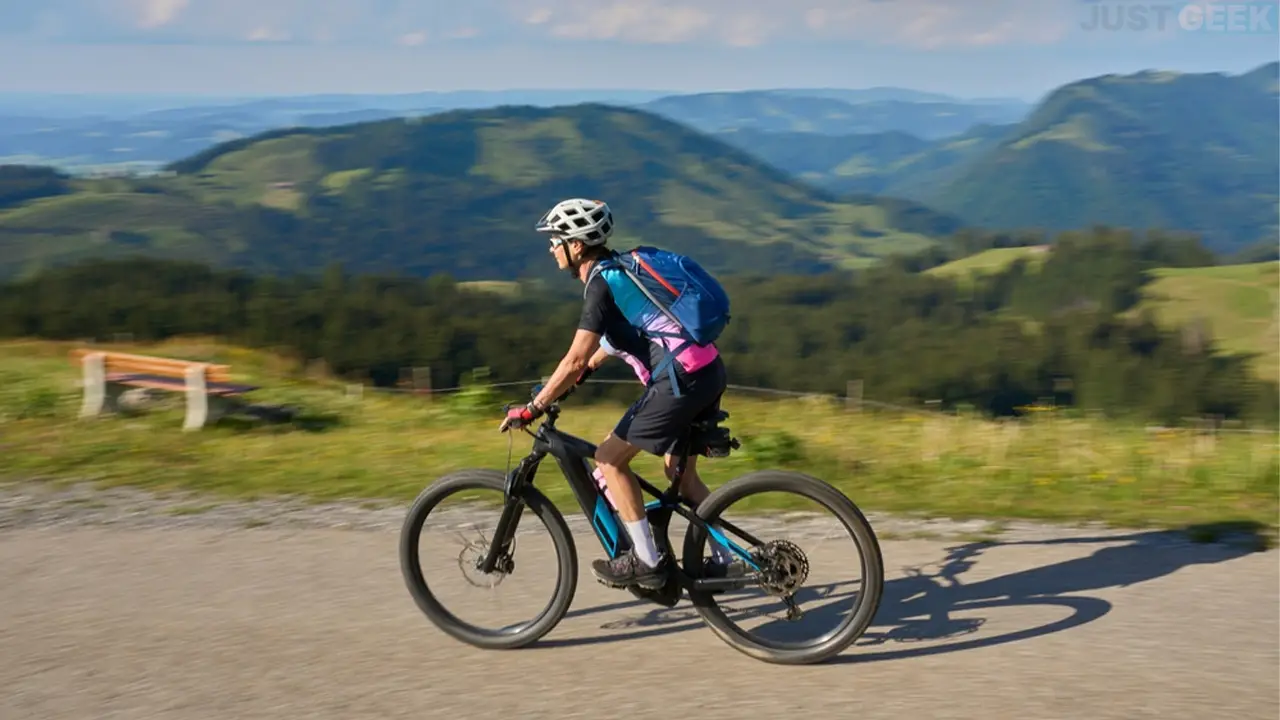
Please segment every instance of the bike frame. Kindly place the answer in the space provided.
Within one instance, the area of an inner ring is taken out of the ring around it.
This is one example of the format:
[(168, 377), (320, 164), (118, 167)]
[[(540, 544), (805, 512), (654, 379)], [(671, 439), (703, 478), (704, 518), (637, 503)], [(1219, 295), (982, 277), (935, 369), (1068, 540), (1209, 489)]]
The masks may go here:
[[(542, 460), (549, 455), (554, 458), (574, 494), (583, 513), (609, 557), (614, 558), (630, 549), (631, 544), (617, 513), (594, 482), (588, 460), (595, 455), (597, 445), (554, 428), (560, 407), (553, 405), (547, 412), (547, 419), (531, 435), (534, 439), (532, 451), (507, 475), (504, 507), (487, 554), (477, 566), (484, 573), (492, 572), (499, 558), (507, 552), (524, 506), (522, 496), (525, 488), (532, 486)], [(677, 582), (687, 590), (704, 592), (736, 589), (757, 583), (760, 567), (748, 551), (729, 539), (717, 528), (695, 515), (696, 506), (678, 494), (679, 481), (687, 462), (689, 446), (687, 441), (676, 469), (676, 478), (666, 492), (661, 491), (633, 471), (641, 489), (655, 499), (645, 503), (644, 508), (655, 534), (667, 539), (667, 525), (671, 512), (677, 513), (709, 534), (747, 564), (749, 571), (739, 578), (696, 578), (688, 574), (681, 563), (675, 563)], [(761, 545), (762, 541), (727, 521), (718, 519), (717, 523), (755, 545)]]

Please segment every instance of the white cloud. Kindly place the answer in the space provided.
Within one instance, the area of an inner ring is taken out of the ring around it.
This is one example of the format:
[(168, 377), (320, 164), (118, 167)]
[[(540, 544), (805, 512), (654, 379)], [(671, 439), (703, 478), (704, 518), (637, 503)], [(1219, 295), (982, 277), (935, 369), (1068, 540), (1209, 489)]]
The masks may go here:
[(675, 4), (654, 0), (623, 0), (610, 3), (588, 2), (570, 2), (564, 12), (553, 13), (556, 19), (552, 24), (551, 33), (556, 37), (594, 40), (617, 39), (648, 43), (677, 43), (691, 40), (712, 22), (712, 16), (700, 9), (684, 4)]
[(142, 0), (140, 4), (139, 26), (146, 29), (157, 28), (173, 22), (188, 4), (188, 0)]
[(427, 36), (425, 32), (419, 31), (415, 31), (401, 35), (398, 40), (399, 44), (407, 46), (419, 46), (426, 42)]
[(747, 13), (726, 20), (721, 29), (722, 40), (733, 47), (749, 47), (763, 44), (769, 37), (773, 26), (769, 19), (757, 13)]
[(276, 42), (289, 40), (291, 36), (289, 32), (281, 30), (276, 30), (269, 26), (265, 25), (261, 25), (254, 28), (245, 35), (245, 39), (257, 42)]
[(1077, 6), (1072, 0), (807, 0), (602, 0), (506, 0), (514, 17), (528, 24), (550, 24), (557, 36), (578, 39), (613, 39), (641, 43), (664, 43), (708, 41), (737, 46), (752, 46), (779, 39), (851, 39), (925, 49), (1002, 44), (1042, 44), (1063, 38)]
[(1003, 44), (1041, 44), (1053, 42), (1065, 36), (1075, 4), (1066, 0), (917, 0), (821, 0), (805, 10), (806, 26), (820, 36), (852, 38), (921, 49), (938, 49), (950, 47), (974, 47)]
[(471, 0), (451, 2), (444, 0), (22, 0), (14, 8), (0, 9), (0, 23), (32, 36), (55, 34), (72, 39), (183, 37), (194, 43), (292, 38), (317, 43), (391, 45), (418, 31), (431, 38), (458, 37), (548, 36), (569, 40), (599, 40), (643, 44), (700, 43), (747, 47), (779, 41), (852, 41), (926, 49), (1014, 44), (1043, 44), (1060, 40), (1082, 20), (1079, 0)]

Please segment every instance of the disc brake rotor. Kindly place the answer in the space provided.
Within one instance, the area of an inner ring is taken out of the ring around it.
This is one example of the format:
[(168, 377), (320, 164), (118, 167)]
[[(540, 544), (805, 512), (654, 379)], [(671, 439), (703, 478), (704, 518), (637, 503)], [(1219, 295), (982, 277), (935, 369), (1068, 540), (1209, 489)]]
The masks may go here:
[(463, 538), (464, 546), (458, 556), (458, 566), (467, 582), (473, 586), (492, 589), (501, 583), (514, 568), (514, 561), (511, 554), (514, 550), (515, 540), (513, 539), (507, 552), (499, 555), (496, 559), (494, 570), (489, 573), (485, 573), (478, 568), (488, 552), (488, 542), (481, 533), (481, 542), (477, 543)]

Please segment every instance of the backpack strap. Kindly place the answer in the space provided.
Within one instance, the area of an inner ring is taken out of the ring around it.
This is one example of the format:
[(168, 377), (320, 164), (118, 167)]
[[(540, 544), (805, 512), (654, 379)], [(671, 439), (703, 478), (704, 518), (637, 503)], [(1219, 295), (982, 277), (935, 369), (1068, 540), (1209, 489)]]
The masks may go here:
[(611, 251), (610, 255), (605, 258), (598, 261), (594, 264), (584, 285), (583, 298), (586, 299), (587, 290), (592, 280), (602, 271), (610, 267), (615, 267), (619, 265), (616, 251)]
[(665, 369), (671, 383), (673, 394), (676, 398), (682, 395), (675, 368), (675, 359), (677, 354), (690, 344), (690, 340), (686, 339), (675, 347), (666, 351), (663, 358), (650, 374), (649, 386), (654, 384), (659, 374)]
[[(670, 380), (674, 397), (681, 397), (681, 392), (674, 361), (677, 354), (693, 343), (693, 339), (670, 311), (650, 293), (633, 271), (622, 262), (617, 251), (611, 251), (609, 255), (594, 265), (584, 285), (583, 296), (585, 300), (588, 287), (596, 275), (606, 268), (619, 268), (651, 302), (679, 328), (679, 332), (673, 333), (646, 331), (646, 333), (655, 336), (677, 338), (681, 340), (674, 348), (666, 349), (663, 358), (651, 372), (647, 386), (652, 386), (661, 372), (666, 371)], [(633, 251), (632, 255), (638, 260), (638, 256)]]

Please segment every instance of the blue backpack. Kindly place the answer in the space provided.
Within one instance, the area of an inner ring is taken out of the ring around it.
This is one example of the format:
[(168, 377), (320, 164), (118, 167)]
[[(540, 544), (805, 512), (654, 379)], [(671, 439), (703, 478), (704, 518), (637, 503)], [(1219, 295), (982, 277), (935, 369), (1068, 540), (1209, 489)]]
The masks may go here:
[(718, 338), (729, 321), (730, 307), (729, 298), (718, 281), (689, 257), (652, 247), (640, 246), (624, 253), (613, 252), (594, 266), (585, 286), (599, 273), (609, 286), (616, 304), (631, 325), (646, 337), (665, 337), (682, 339), (673, 347), (668, 349), (659, 365), (650, 374), (650, 385), (664, 369), (668, 372), (675, 396), (680, 396), (674, 365), (675, 356), (691, 343), (701, 346), (709, 345)]

